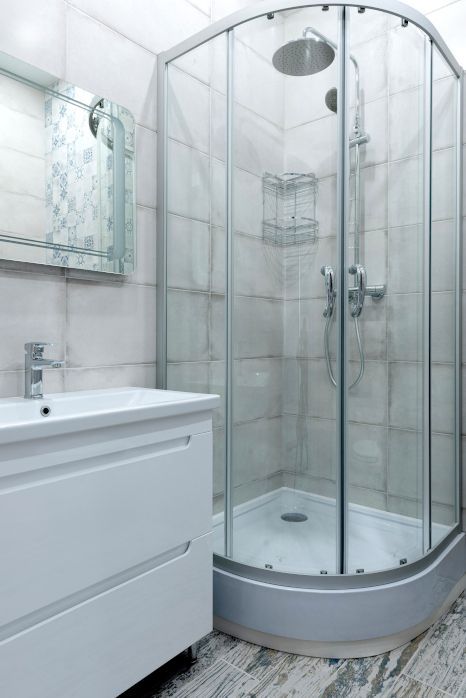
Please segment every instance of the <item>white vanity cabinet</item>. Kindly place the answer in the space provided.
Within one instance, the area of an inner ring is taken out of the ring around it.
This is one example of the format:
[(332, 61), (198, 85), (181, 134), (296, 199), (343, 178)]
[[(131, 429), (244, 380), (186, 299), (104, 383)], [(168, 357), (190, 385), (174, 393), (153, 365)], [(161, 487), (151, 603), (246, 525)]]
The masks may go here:
[[(134, 389), (60, 394), (40, 401), (0, 400), (0, 697), (5, 698), (114, 698), (210, 631), (212, 626), (212, 435), (211, 412), (218, 402), (217, 396)], [(51, 414), (45, 419), (39, 411), (46, 403)]]

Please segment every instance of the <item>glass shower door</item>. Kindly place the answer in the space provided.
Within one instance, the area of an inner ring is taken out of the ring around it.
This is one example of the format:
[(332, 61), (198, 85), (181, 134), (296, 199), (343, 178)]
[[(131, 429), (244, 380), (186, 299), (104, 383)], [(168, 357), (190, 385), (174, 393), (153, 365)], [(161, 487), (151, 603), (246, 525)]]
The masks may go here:
[[(232, 529), (232, 558), (256, 567), (292, 573), (313, 574), (339, 572), (337, 560), (337, 392), (335, 387), (338, 305), (335, 292), (337, 231), (336, 204), (337, 152), (337, 119), (334, 93), (338, 80), (338, 62), (334, 46), (338, 39), (338, 7), (325, 12), (319, 7), (262, 17), (236, 29), (232, 45), (233, 97), (230, 103), (232, 130), (232, 226), (231, 409)], [(311, 64), (306, 49), (321, 49), (322, 64)]]
[(347, 255), (349, 298), (345, 309), (347, 341), (346, 428), (347, 571), (351, 573), (384, 570), (422, 557), (425, 540), (425, 463), (429, 456), (429, 430), (426, 426), (426, 374), (429, 369), (429, 343), (426, 339), (426, 312), (429, 298), (428, 279), (425, 272), (430, 241), (424, 203), (426, 156), (429, 141), (424, 116), (430, 74), (426, 60), (430, 44), (423, 33), (411, 24), (406, 25), (384, 13), (368, 9), (362, 14), (356, 8), (346, 10), (349, 16), (348, 37), (351, 57), (349, 83), (350, 174)]

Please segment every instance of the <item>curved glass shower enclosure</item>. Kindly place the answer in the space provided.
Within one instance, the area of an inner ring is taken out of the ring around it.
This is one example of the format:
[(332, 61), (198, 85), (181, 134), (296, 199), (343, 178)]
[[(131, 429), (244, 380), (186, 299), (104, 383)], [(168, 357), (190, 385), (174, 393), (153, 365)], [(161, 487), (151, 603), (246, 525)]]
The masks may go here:
[(163, 55), (160, 62), (158, 279), (159, 283), (158, 380), (161, 388), (220, 393), (224, 398), (214, 422), (214, 544), (217, 568), (273, 585), (311, 587), (315, 579), (359, 575), (378, 585), (376, 573), (407, 569), (458, 532), (459, 456), (459, 323), (461, 71), (445, 45), (419, 14), (396, 2), (377, 7), (278, 1), (259, 4), (221, 21)]

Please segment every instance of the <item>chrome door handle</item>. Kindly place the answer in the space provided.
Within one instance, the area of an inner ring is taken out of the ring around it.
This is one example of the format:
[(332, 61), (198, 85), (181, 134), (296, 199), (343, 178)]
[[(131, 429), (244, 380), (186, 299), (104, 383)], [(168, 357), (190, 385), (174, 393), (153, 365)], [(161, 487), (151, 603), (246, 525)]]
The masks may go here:
[(349, 269), (349, 273), (355, 276), (355, 287), (351, 292), (350, 300), (351, 306), (351, 315), (354, 319), (360, 316), (363, 308), (366, 292), (367, 278), (365, 269), (363, 265), (358, 264), (356, 265), (352, 265)]
[(328, 265), (324, 265), (321, 269), (321, 274), (324, 276), (326, 293), (327, 297), (326, 306), (322, 315), (327, 318), (331, 318), (333, 314), (335, 303), (336, 292), (335, 291), (335, 275), (334, 271), (332, 267)]

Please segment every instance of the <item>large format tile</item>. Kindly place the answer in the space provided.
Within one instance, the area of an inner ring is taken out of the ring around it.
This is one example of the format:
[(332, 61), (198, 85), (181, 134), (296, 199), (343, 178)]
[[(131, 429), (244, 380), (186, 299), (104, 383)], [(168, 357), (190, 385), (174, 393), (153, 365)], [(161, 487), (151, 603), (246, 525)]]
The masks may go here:
[(259, 238), (245, 235), (236, 234), (234, 241), (234, 254), (235, 258), (234, 273), (234, 285), (235, 293), (239, 295), (272, 298), (283, 298), (283, 248), (268, 244)]
[(389, 363), (388, 395), (389, 411), (389, 422), (390, 426), (412, 429), (419, 429), (422, 425), (422, 365), (417, 363), (399, 362)]
[(123, 105), (132, 112), (137, 122), (154, 130), (156, 123), (156, 56), (100, 23), (67, 5), (67, 42), (66, 79), (86, 89)]
[(155, 287), (115, 283), (94, 283), (68, 279), (67, 284), (67, 344), (68, 366), (75, 367), (107, 366), (117, 364), (125, 364), (130, 365), (138, 363), (150, 364), (155, 363)]
[(24, 343), (32, 341), (47, 341), (56, 344), (47, 355), (65, 359), (65, 327), (64, 323), (66, 302), (65, 278), (44, 274), (19, 273), (0, 271), (0, 296), (2, 300), (0, 307), (0, 324), (2, 328), (2, 341), (0, 345), (0, 364), (3, 371), (23, 369), (24, 365)]
[(324, 359), (284, 359), (284, 411), (293, 414), (298, 414), (330, 419), (334, 419), (336, 411), (336, 394), (328, 376), (326, 364)]
[[(382, 425), (386, 424), (387, 414), (387, 363), (380, 361), (366, 361), (364, 375), (359, 383), (350, 389), (348, 397), (348, 416), (351, 421)], [(360, 367), (359, 361), (351, 361), (349, 367), (349, 380), (354, 382), (359, 373)]]
[(173, 66), (169, 66), (168, 71), (167, 83), (168, 137), (172, 138), (205, 153), (209, 153), (210, 143), (210, 92), (209, 88), (191, 76)]
[(207, 223), (169, 214), (167, 224), (167, 245), (168, 249), (167, 270), (167, 281), (168, 287), (174, 288), (205, 291), (209, 291), (210, 283), (210, 231)]
[(308, 123), (289, 129), (285, 132), (285, 150), (286, 154), (285, 165), (287, 171), (302, 172), (312, 172), (319, 178), (334, 175), (337, 168), (336, 139), (337, 135), (336, 128), (336, 120), (330, 115)]
[(271, 357), (281, 356), (283, 352), (283, 306), (282, 301), (239, 296), (235, 300), (234, 319), (236, 330), (234, 354), (236, 358)]
[(48, 72), (57, 77), (64, 77), (65, 69), (65, 43), (66, 39), (65, 22), (65, 3), (61, 0), (49, 0), (44, 3), (33, 0), (19, 0), (13, 3), (5, 2), (0, 4), (0, 38), (2, 51), (30, 64)]
[(169, 139), (168, 144), (168, 160), (167, 189), (168, 211), (188, 218), (192, 218), (208, 222), (210, 217), (209, 176), (209, 158), (201, 152)]
[(424, 94), (420, 87), (403, 91), (390, 96), (389, 105), (389, 153), (391, 161), (418, 155), (422, 153), (424, 140), (424, 125), (423, 121), (424, 109)]
[(137, 204), (149, 207), (155, 208), (157, 201), (156, 172), (155, 161), (156, 163), (156, 132), (149, 129), (138, 126), (136, 126), (136, 198)]
[(243, 359), (235, 361), (233, 371), (233, 394), (234, 418), (236, 422), (281, 415), (282, 409), (282, 359), (267, 359), (259, 358), (257, 359)]
[(85, 12), (124, 35), (133, 41), (156, 53), (168, 48), (207, 26), (209, 21), (205, 14), (205, 7), (207, 0), (202, 0), (203, 7), (197, 8), (193, 6), (202, 2), (200, 1), (189, 3), (184, 0), (170, 0), (170, 8), (165, 11), (154, 12), (154, 5), (152, 0), (133, 0), (130, 12), (125, 4), (116, 3), (111, 0), (101, 0), (97, 3), (92, 0), (68, 0), (71, 4)]
[[(282, 464), (284, 469), (302, 475), (308, 475), (315, 479), (320, 478), (334, 481), (336, 472), (336, 421), (329, 419), (316, 419), (300, 415), (284, 414), (282, 421)], [(290, 487), (298, 487), (295, 482)], [(329, 496), (335, 496), (334, 490)]]
[(408, 294), (398, 294), (389, 296), (387, 323), (388, 357), (389, 361), (421, 361), (423, 357), (423, 295), (415, 293)]
[(170, 290), (168, 294), (167, 354), (169, 362), (198, 361), (207, 360), (209, 356), (209, 294), (196, 292), (178, 291)]
[(422, 199), (423, 187), (423, 162), (421, 157), (412, 157), (407, 159), (394, 162), (390, 164), (388, 193), (389, 199), (388, 221), (389, 227), (394, 227), (418, 224), (422, 221), (423, 211)]
[(426, 685), (418, 681), (412, 679), (404, 675), (401, 675), (389, 693), (386, 693), (386, 698), (445, 698), (446, 694), (442, 691), (437, 690)]
[(249, 690), (253, 690), (257, 682), (253, 678), (220, 659), (204, 674), (200, 674), (180, 690), (176, 692), (176, 698), (231, 698), (245, 696)]
[(281, 416), (269, 419), (260, 419), (235, 425), (233, 432), (233, 462), (234, 482), (235, 486), (263, 478), (276, 472), (281, 468), (281, 453), (280, 449), (281, 439)]
[(453, 695), (461, 695), (459, 691), (462, 684), (464, 685), (466, 666), (465, 648), (466, 644), (465, 605), (464, 597), (460, 597), (454, 605), (450, 612), (434, 626), (433, 630), (411, 661), (405, 672), (411, 678), (417, 680)]
[(65, 391), (84, 390), (90, 390), (131, 386), (134, 387), (155, 388), (156, 378), (156, 374), (155, 364), (139, 364), (137, 365), (101, 366), (93, 368), (70, 368), (65, 370), (64, 387)]

